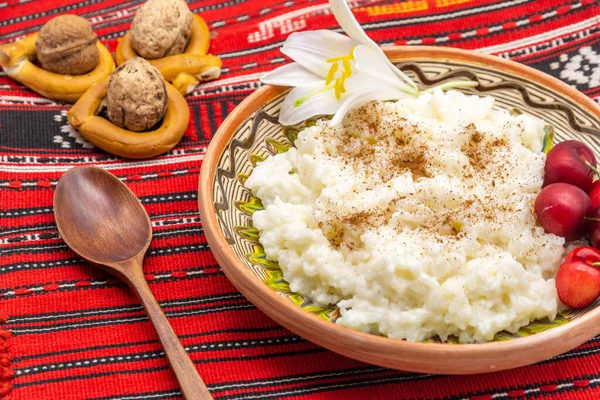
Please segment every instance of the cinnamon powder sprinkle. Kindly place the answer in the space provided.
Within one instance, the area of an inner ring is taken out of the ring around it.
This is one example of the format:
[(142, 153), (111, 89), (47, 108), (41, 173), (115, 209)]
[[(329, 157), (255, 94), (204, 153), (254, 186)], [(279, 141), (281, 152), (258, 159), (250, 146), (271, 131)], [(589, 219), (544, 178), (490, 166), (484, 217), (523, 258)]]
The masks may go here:
[[(373, 181), (385, 184), (407, 173), (413, 182), (417, 183), (424, 179), (434, 178), (439, 169), (436, 163), (436, 154), (445, 149), (436, 147), (437, 143), (427, 140), (427, 131), (404, 118), (384, 118), (378, 103), (370, 103), (349, 113), (350, 124), (344, 126), (345, 132), (341, 136), (338, 130), (324, 126), (322, 136), (331, 157), (335, 158), (356, 173), (366, 173)], [(421, 224), (415, 224), (414, 228), (439, 236), (441, 240), (458, 240), (463, 236), (462, 229), (464, 224), (479, 221), (494, 221), (498, 212), (512, 211), (505, 205), (498, 205), (493, 196), (470, 195), (445, 204), (438, 199), (432, 198), (427, 200), (430, 210), (430, 217)], [(460, 148), (465, 160), (464, 164), (448, 177), (465, 181), (488, 182), (491, 190), (506, 181), (507, 170), (498, 159), (507, 149), (508, 143), (505, 138), (487, 137), (485, 132), (480, 131), (471, 123), (463, 128), (458, 137), (464, 142)], [(389, 224), (396, 210), (403, 208), (401, 203), (407, 196), (397, 196), (389, 202), (386, 209), (352, 209), (341, 213), (336, 206), (326, 207), (326, 212), (318, 218), (318, 224), (328, 238), (332, 247), (339, 249), (343, 247), (349, 250), (360, 249), (360, 235), (368, 230)], [(396, 230), (411, 229), (411, 223), (396, 223)]]

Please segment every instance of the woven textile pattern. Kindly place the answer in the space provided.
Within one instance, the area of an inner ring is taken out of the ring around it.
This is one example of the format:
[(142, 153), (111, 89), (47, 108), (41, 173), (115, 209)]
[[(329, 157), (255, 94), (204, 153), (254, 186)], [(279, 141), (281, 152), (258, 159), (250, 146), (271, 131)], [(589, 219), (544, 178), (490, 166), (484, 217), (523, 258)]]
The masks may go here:
[[(211, 53), (223, 57), (222, 79), (203, 84), (187, 98), (191, 113), (190, 125), (181, 143), (168, 154), (146, 161), (129, 161), (108, 155), (85, 141), (66, 121), (67, 105), (46, 100), (0, 73), (0, 331), (0, 397), (15, 400), (56, 399), (181, 399), (181, 395), (151, 326), (134, 295), (119, 281), (86, 263), (67, 248), (58, 235), (52, 212), (53, 191), (61, 174), (75, 165), (94, 164), (109, 170), (125, 182), (141, 200), (152, 220), (154, 236), (144, 267), (151, 288), (215, 398), (234, 399), (306, 398), (315, 399), (489, 399), (525, 398), (600, 399), (600, 337), (568, 353), (530, 367), (483, 375), (456, 377), (406, 373), (363, 364), (324, 350), (280, 327), (242, 297), (223, 275), (207, 244), (197, 210), (197, 180), (206, 147), (220, 123), (233, 108), (259, 86), (259, 74), (287, 62), (277, 49), (292, 31), (338, 27), (324, 0), (204, 0), (190, 2), (190, 8), (205, 18), (212, 32)], [(600, 102), (600, 0), (352, 0), (353, 11), (370, 36), (382, 45), (437, 45), (474, 49), (527, 64), (553, 75)], [(101, 41), (113, 52), (142, 1), (0, 0), (0, 43), (12, 41), (38, 30), (48, 19), (66, 12), (88, 17)]]

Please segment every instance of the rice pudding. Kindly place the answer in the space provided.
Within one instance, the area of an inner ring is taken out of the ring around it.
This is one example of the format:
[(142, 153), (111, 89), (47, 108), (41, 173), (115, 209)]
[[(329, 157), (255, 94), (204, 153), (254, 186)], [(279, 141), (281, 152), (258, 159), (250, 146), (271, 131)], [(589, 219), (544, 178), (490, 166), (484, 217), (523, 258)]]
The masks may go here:
[(555, 318), (559, 304), (553, 279), (564, 252), (564, 239), (545, 232), (536, 222), (532, 207), (542, 185), (545, 156), (542, 150), (545, 122), (529, 115), (511, 115), (508, 111), (494, 109), (494, 98), (465, 95), (457, 91), (437, 92), (395, 102), (373, 102), (350, 112), (341, 126), (331, 127), (325, 119), (299, 133), (294, 149), (269, 157), (255, 167), (245, 184), (266, 206), (252, 216), (268, 259), (278, 262), (292, 291), (300, 293), (320, 305), (337, 304), (341, 314), (336, 323), (355, 330), (411, 341), (421, 341), (437, 335), (443, 340), (454, 334), (462, 343), (490, 341), (501, 330), (515, 331), (536, 319)]

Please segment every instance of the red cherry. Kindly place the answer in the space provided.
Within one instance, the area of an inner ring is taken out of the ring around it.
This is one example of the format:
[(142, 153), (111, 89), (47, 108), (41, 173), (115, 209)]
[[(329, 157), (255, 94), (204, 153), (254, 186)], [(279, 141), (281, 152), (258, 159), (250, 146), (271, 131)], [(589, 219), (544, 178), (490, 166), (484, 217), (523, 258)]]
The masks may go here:
[(596, 168), (596, 160), (594, 155), (588, 146), (581, 142), (574, 140), (570, 140), (559, 143), (551, 149), (547, 156), (546, 163), (544, 168), (545, 174), (544, 186), (559, 182), (572, 184), (580, 188), (586, 192), (590, 189), (595, 174), (586, 162)]
[(595, 211), (599, 206), (600, 208), (600, 180), (597, 180), (592, 183), (590, 190), (588, 192), (590, 199), (592, 203), (592, 207)]
[(556, 278), (556, 287), (560, 301), (571, 308), (580, 308), (585, 307), (593, 303), (600, 295), (600, 269), (581, 261), (564, 262), (559, 269)]
[(591, 201), (586, 193), (576, 186), (564, 183), (554, 183), (542, 189), (538, 195), (535, 202), (534, 208), (537, 219), (546, 232), (552, 233), (565, 238), (566, 241), (571, 241), (579, 238), (583, 235), (586, 222), (584, 218), (592, 212)]
[(600, 209), (596, 209), (594, 212), (589, 215), (589, 220), (587, 224), (586, 229), (588, 233), (588, 237), (592, 246), (596, 248), (600, 248)]

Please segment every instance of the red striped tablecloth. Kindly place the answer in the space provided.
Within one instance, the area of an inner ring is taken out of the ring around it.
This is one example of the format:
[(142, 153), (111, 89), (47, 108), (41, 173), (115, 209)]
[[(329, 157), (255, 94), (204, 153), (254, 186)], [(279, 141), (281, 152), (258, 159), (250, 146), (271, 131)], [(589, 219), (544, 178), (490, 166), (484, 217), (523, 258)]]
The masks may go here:
[[(207, 246), (197, 210), (197, 179), (206, 147), (220, 122), (240, 101), (258, 87), (258, 75), (286, 62), (277, 49), (290, 32), (304, 29), (337, 28), (325, 0), (204, 0), (190, 2), (190, 9), (206, 18), (212, 32), (211, 53), (222, 56), (224, 67), (221, 80), (203, 84), (196, 93), (187, 97), (191, 112), (190, 126), (182, 142), (170, 154), (136, 163), (111, 156), (86, 143), (66, 122), (67, 105), (48, 101), (1, 74), (0, 83), (0, 320), (0, 396), (17, 400), (46, 399), (180, 399), (180, 393), (153, 330), (135, 297), (124, 285), (78, 258), (58, 237), (52, 213), (52, 195), (60, 174), (75, 165), (96, 164), (116, 174), (140, 197), (152, 220), (154, 237), (144, 268), (152, 289), (215, 397), (227, 399), (265, 399), (274, 398), (415, 399), (600, 398), (600, 344), (597, 338), (571, 352), (527, 368), (484, 375), (453, 377), (399, 372), (360, 363), (319, 348), (277, 325), (242, 297), (227, 280)], [(370, 36), (383, 45), (409, 45), (424, 44), (468, 48), (525, 63), (559, 78), (600, 101), (600, 5), (597, 0), (356, 0), (350, 4)], [(38, 30), (47, 20), (62, 13), (75, 13), (88, 18), (102, 41), (114, 52), (117, 41), (128, 29), (141, 0), (53, 0), (0, 0), (0, 42), (8, 42)]]

